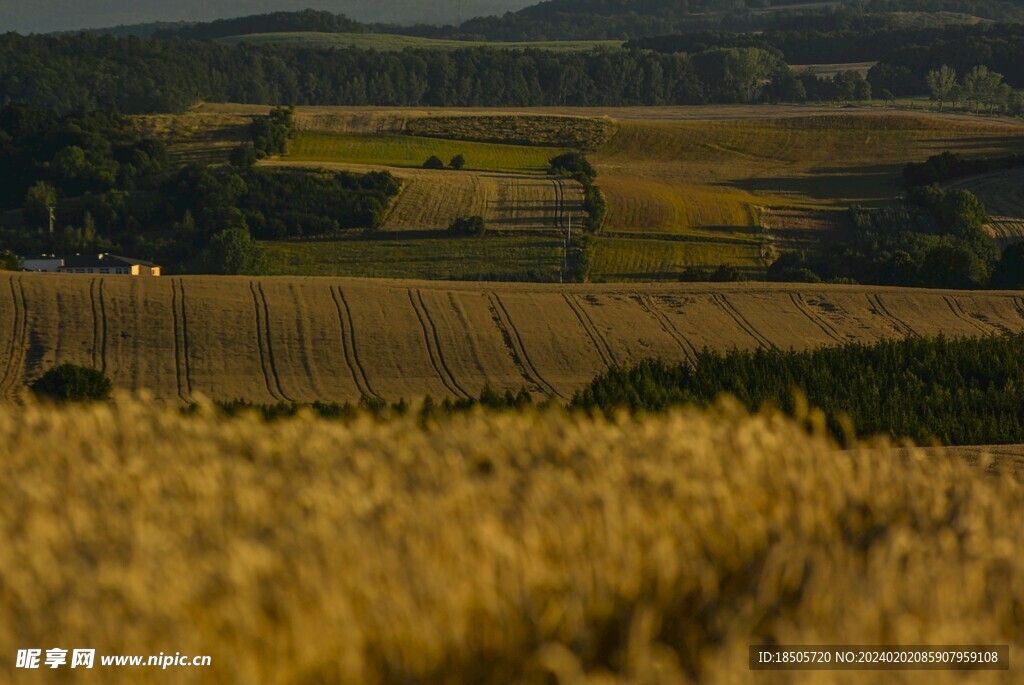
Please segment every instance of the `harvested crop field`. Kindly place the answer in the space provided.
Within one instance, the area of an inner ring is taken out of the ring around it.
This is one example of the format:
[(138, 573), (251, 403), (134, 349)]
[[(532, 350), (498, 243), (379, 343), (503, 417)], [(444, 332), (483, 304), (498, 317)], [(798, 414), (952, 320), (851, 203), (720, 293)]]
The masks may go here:
[[(397, 197), (393, 199), (380, 228), (382, 232), (445, 230), (457, 218), (478, 215), (484, 218), (488, 230), (506, 232), (563, 232), (569, 224), (580, 227), (584, 219), (582, 186), (576, 181), (533, 174), (520, 174), (496, 172), (440, 169), (390, 168), (389, 172), (401, 181), (402, 187)], [(343, 170), (361, 173), (378, 170), (378, 166), (350, 163), (315, 163), (286, 160), (271, 160), (266, 166), (305, 168), (311, 166), (328, 170)]]
[(223, 400), (241, 398), (259, 403), (358, 400), (362, 395), (388, 399), (477, 395), (485, 384), (566, 398), (612, 364), (629, 364), (649, 357), (684, 361), (701, 348), (808, 347), (909, 335), (979, 335), (1024, 329), (1024, 302), (1019, 293), (946, 291), (848, 286), (792, 286), (761, 284), (607, 286), (352, 280), (324, 278), (166, 277), (151, 279), (34, 274), (0, 275), (0, 330), (8, 332), (0, 344), (0, 396), (13, 398), (46, 369), (65, 361), (102, 368), (121, 389), (149, 389), (160, 401), (183, 403), (196, 393)]

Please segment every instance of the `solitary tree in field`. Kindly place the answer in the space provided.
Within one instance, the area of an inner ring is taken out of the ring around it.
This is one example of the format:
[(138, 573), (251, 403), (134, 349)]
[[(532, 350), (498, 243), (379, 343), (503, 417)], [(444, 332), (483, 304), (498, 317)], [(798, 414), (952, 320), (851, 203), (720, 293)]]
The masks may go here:
[(938, 69), (928, 72), (926, 76), (926, 82), (931, 94), (931, 99), (938, 102), (940, 112), (945, 101), (950, 100), (954, 90), (957, 85), (957, 78), (955, 70), (947, 65), (944, 65)]
[(465, 164), (465, 157), (461, 154), (457, 154), (452, 157), (449, 163), (449, 167), (456, 170), (460, 170), (464, 168)]

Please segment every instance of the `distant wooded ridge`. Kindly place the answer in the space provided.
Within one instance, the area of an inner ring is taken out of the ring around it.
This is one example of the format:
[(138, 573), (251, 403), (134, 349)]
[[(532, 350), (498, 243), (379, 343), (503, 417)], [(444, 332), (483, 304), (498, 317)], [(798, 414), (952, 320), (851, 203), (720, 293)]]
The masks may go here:
[(740, 31), (872, 31), (888, 28), (936, 28), (950, 23), (962, 24), (984, 20), (1005, 22), (1024, 21), (1024, 2), (1017, 0), (874, 0), (868, 3), (818, 2), (811, 0), (550, 0), (496, 16), (475, 15), (472, 2), (465, 10), (474, 18), (450, 20), (442, 7), (426, 21), (412, 17), (405, 20), (381, 18), (359, 21), (351, 16), (316, 10), (284, 11), (203, 22), (163, 22), (122, 26), (96, 30), (107, 34), (146, 37), (212, 39), (251, 34), (289, 32), (326, 32), (337, 33), (382, 32), (436, 38), (495, 41), (518, 41), (632, 39), (711, 30)]

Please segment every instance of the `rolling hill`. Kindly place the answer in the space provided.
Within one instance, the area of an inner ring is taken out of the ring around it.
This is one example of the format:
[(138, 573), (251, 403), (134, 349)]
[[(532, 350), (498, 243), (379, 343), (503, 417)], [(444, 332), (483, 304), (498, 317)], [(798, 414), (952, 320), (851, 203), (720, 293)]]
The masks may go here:
[(162, 402), (184, 403), (198, 392), (221, 401), (240, 398), (259, 403), (357, 400), (362, 396), (388, 399), (477, 395), (484, 384), (565, 398), (610, 366), (655, 357), (676, 361), (692, 358), (698, 349), (767, 346), (802, 348), (907, 335), (978, 335), (1024, 328), (1024, 302), (1019, 293), (922, 290), (849, 286), (805, 286), (746, 284), (713, 287), (691, 284), (616, 286), (465, 283), (311, 278), (175, 277), (151, 279), (0, 273), (0, 330), (8, 332), (0, 342), (0, 396), (15, 398), (27, 383), (55, 364), (72, 361), (104, 370), (119, 388), (146, 389)]

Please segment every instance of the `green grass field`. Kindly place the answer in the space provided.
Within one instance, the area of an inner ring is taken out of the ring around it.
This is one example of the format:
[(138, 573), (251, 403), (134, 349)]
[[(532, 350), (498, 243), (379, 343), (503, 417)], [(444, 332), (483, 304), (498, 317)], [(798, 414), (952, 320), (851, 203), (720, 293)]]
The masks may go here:
[(723, 264), (735, 267), (748, 278), (764, 278), (764, 266), (760, 259), (760, 246), (756, 241), (730, 243), (714, 242), (664, 240), (598, 236), (594, 241), (590, 258), (590, 280), (600, 282), (677, 280), (687, 268), (695, 266), (707, 268)]
[(297, 275), (466, 280), (529, 281), (558, 281), (562, 255), (561, 241), (545, 236), (488, 236), (476, 238), (420, 237), (399, 237), (392, 239), (384, 238), (305, 242), (263, 242), (259, 244), (267, 252), (271, 275)]
[(525, 49), (530, 48), (560, 51), (584, 51), (599, 47), (620, 47), (624, 42), (620, 40), (506, 42), (467, 41), (444, 39), (434, 39), (392, 34), (360, 33), (281, 32), (230, 36), (217, 41), (228, 44), (247, 43), (259, 45), (272, 44), (319, 48), (342, 48), (351, 47), (389, 51), (397, 51), (408, 48), (453, 49), (483, 47), (511, 49)]
[(290, 146), (286, 159), (293, 161), (326, 162), (342, 162), (400, 167), (421, 167), (426, 159), (434, 154), (446, 163), (455, 155), (462, 154), (466, 161), (466, 168), (473, 169), (540, 173), (547, 168), (549, 159), (566, 150), (560, 148), (458, 141), (403, 135), (304, 133), (298, 134)]

